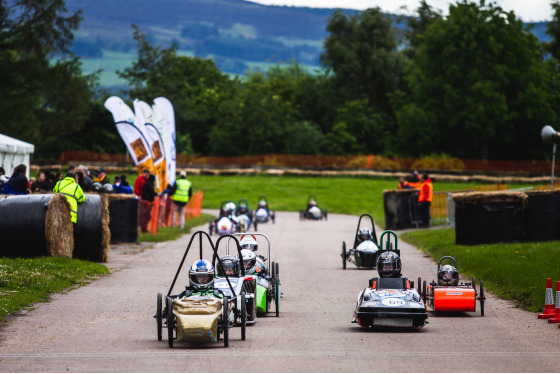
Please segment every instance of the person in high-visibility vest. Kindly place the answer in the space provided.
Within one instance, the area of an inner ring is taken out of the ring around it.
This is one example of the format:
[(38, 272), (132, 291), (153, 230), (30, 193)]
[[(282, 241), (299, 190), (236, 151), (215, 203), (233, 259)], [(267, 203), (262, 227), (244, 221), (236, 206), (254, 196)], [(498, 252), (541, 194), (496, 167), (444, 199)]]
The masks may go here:
[(408, 180), (408, 185), (410, 188), (414, 188), (418, 189), (420, 187), (421, 183), (418, 173), (419, 172), (415, 170), (412, 174), (409, 181)]
[(423, 227), (429, 227), (430, 223), (430, 208), (432, 200), (433, 192), (433, 187), (432, 182), (428, 174), (423, 174), (419, 193), (418, 200), (420, 211), (420, 215), (421, 223)]
[[(186, 172), (181, 170), (179, 178), (175, 181), (174, 185), (170, 188), (169, 192), (174, 203), (175, 207), (175, 211), (179, 216), (179, 224), (180, 228), (184, 228), (185, 215), (184, 213), (185, 207), (187, 203), (190, 199), (192, 195), (192, 183), (186, 179)], [(176, 226), (175, 225), (175, 217), (173, 217), (172, 223), (172, 227)]]
[(86, 200), (82, 189), (76, 181), (74, 173), (67, 173), (64, 179), (58, 181), (53, 189), (53, 192), (63, 194), (66, 198), (70, 205), (71, 221), (75, 224), (77, 223), (77, 219), (78, 203), (82, 203)]

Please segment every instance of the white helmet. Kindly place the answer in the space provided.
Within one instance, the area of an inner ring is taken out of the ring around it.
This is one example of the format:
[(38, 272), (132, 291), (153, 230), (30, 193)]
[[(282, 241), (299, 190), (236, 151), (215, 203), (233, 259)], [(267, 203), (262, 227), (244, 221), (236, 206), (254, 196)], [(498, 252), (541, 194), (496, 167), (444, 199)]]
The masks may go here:
[(266, 201), (262, 200), (258, 202), (258, 207), (261, 208), (266, 208), (267, 204)]
[(236, 207), (235, 203), (231, 202), (227, 202), (224, 207), (224, 211), (229, 215), (229, 214), (233, 214), (235, 211)]
[(206, 290), (212, 287), (214, 278), (214, 268), (210, 262), (206, 260), (196, 260), (193, 264), (189, 270), (189, 279), (191, 287), (197, 290)]
[(250, 250), (255, 253), (258, 251), (258, 244), (255, 237), (251, 235), (250, 236), (244, 235), (243, 237), (242, 235), (240, 242), (239, 242), (241, 249), (246, 249)]
[(256, 271), (256, 256), (252, 251), (247, 249), (243, 249), (241, 252), (242, 258), (242, 262), (245, 269), (246, 274), (251, 275), (249, 274), (254, 274)]
[(358, 238), (360, 241), (361, 242), (367, 240), (371, 240), (372, 238), (372, 233), (370, 229), (368, 228), (360, 228), (358, 232)]

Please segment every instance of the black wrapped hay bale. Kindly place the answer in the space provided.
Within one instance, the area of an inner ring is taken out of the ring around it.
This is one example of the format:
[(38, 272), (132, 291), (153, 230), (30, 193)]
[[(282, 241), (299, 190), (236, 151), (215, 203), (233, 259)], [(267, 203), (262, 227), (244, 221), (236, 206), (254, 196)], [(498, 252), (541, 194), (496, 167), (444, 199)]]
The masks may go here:
[(385, 223), (385, 230), (395, 230), (415, 227), (417, 226), (411, 222), (411, 213), (415, 206), (413, 202), (417, 200), (416, 196), (419, 190), (415, 189), (403, 189), (401, 190), (385, 190), (383, 192)]
[(524, 211), (527, 205), (527, 194), (519, 192), (498, 191), (500, 192), (482, 192), (458, 193), (453, 196), (455, 204), (455, 234), (456, 244), (468, 245), (485, 244), (504, 242), (520, 242), (525, 240), (524, 219)]
[(108, 262), (109, 245), (110, 239), (108, 201), (106, 195), (92, 194), (85, 194), (85, 202), (78, 205), (78, 216), (74, 234), (74, 246), (73, 257), (81, 259), (99, 262)]
[(49, 201), (52, 195), (44, 195), (8, 195), (0, 196), (0, 236), (1, 240), (0, 251), (0, 257), (8, 257), (12, 258), (23, 257), (36, 257), (49, 255), (46, 248), (45, 225), (45, 217)]
[(528, 197), (528, 205), (525, 214), (525, 227), (527, 235), (527, 241), (545, 241), (560, 240), (560, 190), (549, 190), (545, 191), (529, 191), (525, 192)]
[(138, 243), (139, 212), (139, 200), (136, 195), (124, 194), (114, 194), (109, 196), (109, 208), (110, 222), (109, 227), (111, 235), (111, 243)]

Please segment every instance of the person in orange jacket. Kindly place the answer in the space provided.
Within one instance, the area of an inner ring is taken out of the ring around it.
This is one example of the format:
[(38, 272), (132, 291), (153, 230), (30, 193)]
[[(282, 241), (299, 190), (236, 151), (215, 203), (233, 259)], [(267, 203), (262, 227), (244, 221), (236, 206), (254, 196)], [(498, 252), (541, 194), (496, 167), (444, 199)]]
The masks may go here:
[(422, 176), (418, 199), (420, 214), (421, 223), (422, 227), (429, 227), (430, 223), (430, 208), (432, 200), (433, 194), (433, 187), (432, 182), (427, 173)]
[(401, 177), (398, 185), (398, 189), (407, 189), (412, 188), (409, 185), (409, 184), (405, 179)]
[(412, 174), (412, 175), (408, 183), (408, 185), (410, 188), (414, 188), (418, 189), (419, 188), (421, 184), (418, 171), (415, 170)]

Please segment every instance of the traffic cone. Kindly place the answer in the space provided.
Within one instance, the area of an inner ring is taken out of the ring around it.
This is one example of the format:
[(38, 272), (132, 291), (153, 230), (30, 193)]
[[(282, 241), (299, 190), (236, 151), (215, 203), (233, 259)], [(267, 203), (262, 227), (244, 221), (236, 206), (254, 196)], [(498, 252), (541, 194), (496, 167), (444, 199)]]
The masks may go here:
[(560, 323), (560, 281), (557, 282), (556, 291), (556, 303), (555, 314), (550, 318), (548, 320), (549, 323)]
[(545, 297), (545, 304), (543, 313), (537, 315), (538, 319), (547, 319), (553, 317), (555, 313), (554, 298), (553, 299), (552, 283), (551, 278), (547, 278), (547, 281)]

